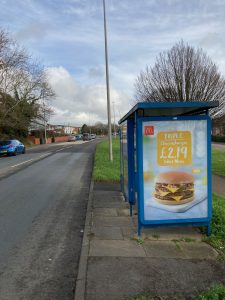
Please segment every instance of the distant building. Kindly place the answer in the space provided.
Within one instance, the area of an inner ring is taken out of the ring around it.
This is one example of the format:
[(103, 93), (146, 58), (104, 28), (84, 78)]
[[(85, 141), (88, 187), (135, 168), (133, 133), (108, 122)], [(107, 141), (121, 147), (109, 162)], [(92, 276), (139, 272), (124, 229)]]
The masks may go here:
[(65, 125), (57, 125), (47, 124), (47, 131), (52, 131), (58, 134), (64, 134), (68, 135), (72, 134), (76, 134), (80, 132), (81, 127), (76, 126), (75, 128), (75, 126)]
[[(46, 129), (47, 133), (51, 133), (51, 135), (58, 135), (62, 136), (65, 135), (69, 135), (76, 134), (80, 132), (81, 127), (75, 126), (66, 125), (62, 125), (46, 124)], [(33, 124), (29, 131), (34, 134), (36, 133), (34, 132), (39, 132), (44, 130), (44, 124)]]

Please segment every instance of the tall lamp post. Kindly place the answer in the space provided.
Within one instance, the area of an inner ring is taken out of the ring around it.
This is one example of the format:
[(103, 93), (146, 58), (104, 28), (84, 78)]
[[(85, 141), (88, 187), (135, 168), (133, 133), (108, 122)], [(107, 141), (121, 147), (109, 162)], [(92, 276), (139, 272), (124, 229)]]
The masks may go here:
[(44, 115), (44, 141), (45, 139), (44, 143), (47, 144), (47, 129), (46, 126), (47, 128), (46, 124), (47, 126), (46, 122), (47, 124), (46, 119), (46, 112), (44, 99), (43, 100)]
[(113, 102), (113, 108), (114, 122), (114, 131), (113, 129), (114, 134), (114, 138), (116, 138), (116, 134), (115, 121), (115, 103), (113, 100), (112, 104)]
[(109, 147), (109, 160), (112, 161), (113, 161), (112, 148), (112, 137), (111, 120), (111, 116), (110, 97), (109, 81), (108, 62), (108, 57), (107, 40), (107, 36), (106, 19), (105, 4), (105, 0), (103, 0), (104, 21), (104, 28), (105, 46), (105, 56), (106, 74), (106, 78), (107, 96), (107, 104), (108, 122), (108, 129)]

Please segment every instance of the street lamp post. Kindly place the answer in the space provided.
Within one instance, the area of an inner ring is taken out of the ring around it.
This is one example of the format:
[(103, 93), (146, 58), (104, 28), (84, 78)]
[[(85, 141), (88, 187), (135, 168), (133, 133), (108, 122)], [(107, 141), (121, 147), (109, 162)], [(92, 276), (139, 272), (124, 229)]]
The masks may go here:
[(44, 116), (44, 141), (45, 139), (44, 143), (47, 144), (47, 129), (46, 126), (47, 128), (46, 124), (47, 126), (46, 121), (46, 114), (45, 103), (43, 99)]
[(114, 131), (113, 129), (114, 133), (114, 138), (116, 138), (116, 134), (115, 121), (115, 105), (114, 107), (115, 103), (113, 100), (112, 104), (113, 102), (113, 108), (114, 122)]
[(108, 129), (109, 147), (109, 157), (110, 161), (113, 161), (112, 148), (112, 137), (111, 120), (111, 116), (110, 97), (109, 81), (108, 62), (108, 57), (107, 40), (107, 36), (106, 19), (105, 4), (105, 0), (103, 0), (103, 4), (104, 20), (104, 28), (105, 46), (105, 56), (106, 74), (106, 78), (107, 96), (107, 104), (108, 122)]

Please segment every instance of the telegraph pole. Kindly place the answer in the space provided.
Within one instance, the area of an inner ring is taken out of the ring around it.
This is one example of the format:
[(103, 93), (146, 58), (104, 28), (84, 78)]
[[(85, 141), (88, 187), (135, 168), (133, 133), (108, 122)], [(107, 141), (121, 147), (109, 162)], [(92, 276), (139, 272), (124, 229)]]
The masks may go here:
[(104, 20), (104, 28), (105, 46), (105, 56), (106, 74), (106, 78), (107, 96), (107, 105), (108, 123), (108, 129), (109, 147), (109, 160), (112, 161), (113, 161), (112, 148), (112, 137), (111, 120), (111, 116), (110, 97), (109, 80), (108, 61), (108, 57), (107, 40), (107, 36), (106, 19), (105, 4), (105, 0), (103, 0), (103, 4)]

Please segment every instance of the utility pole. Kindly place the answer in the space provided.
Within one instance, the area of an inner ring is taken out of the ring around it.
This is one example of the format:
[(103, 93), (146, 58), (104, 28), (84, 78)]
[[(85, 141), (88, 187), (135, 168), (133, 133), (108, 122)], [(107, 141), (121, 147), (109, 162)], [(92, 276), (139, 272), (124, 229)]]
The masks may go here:
[(45, 139), (44, 137), (45, 141), (44, 143), (47, 144), (47, 136), (46, 121), (46, 114), (45, 103), (43, 99), (44, 116), (44, 133)]
[(105, 56), (106, 74), (106, 78), (107, 96), (107, 104), (108, 122), (108, 129), (109, 147), (109, 160), (112, 161), (113, 161), (112, 147), (112, 137), (111, 120), (111, 116), (110, 97), (109, 81), (108, 62), (108, 57), (107, 40), (107, 36), (106, 19), (105, 4), (105, 0), (103, 0), (103, 4), (104, 20), (104, 28), (105, 46)]
[(116, 139), (116, 135), (115, 122), (115, 105), (114, 107), (115, 103), (113, 100), (112, 104), (113, 102), (113, 107), (114, 121), (114, 136)]

